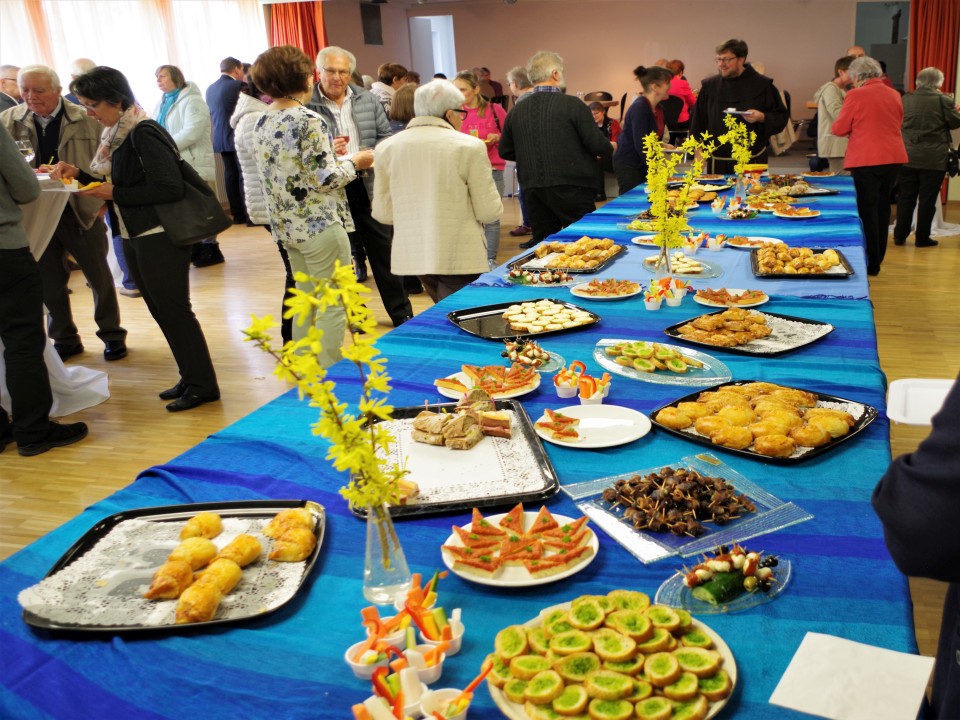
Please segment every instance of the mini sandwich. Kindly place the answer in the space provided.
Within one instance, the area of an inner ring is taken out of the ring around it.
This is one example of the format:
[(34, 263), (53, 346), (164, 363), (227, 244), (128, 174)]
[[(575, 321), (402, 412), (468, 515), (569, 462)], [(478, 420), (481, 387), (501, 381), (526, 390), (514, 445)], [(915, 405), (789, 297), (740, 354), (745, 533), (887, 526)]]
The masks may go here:
[(486, 411), (480, 413), (480, 427), (484, 435), (510, 439), (511, 435), (511, 418), (509, 413), (505, 411)]
[(483, 434), (475, 418), (467, 414), (457, 414), (444, 426), (443, 431), (444, 444), (448, 447), (458, 450), (467, 450), (475, 446), (482, 439)]
[(490, 395), (484, 390), (478, 387), (473, 387), (465, 393), (463, 398), (457, 403), (457, 411), (460, 412), (474, 415), (479, 420), (480, 413), (495, 410), (495, 404), (491, 399)]
[(439, 414), (424, 410), (414, 417), (412, 435), (414, 441), (428, 444), (441, 446), (445, 444), (444, 429), (454, 416), (447, 414)]

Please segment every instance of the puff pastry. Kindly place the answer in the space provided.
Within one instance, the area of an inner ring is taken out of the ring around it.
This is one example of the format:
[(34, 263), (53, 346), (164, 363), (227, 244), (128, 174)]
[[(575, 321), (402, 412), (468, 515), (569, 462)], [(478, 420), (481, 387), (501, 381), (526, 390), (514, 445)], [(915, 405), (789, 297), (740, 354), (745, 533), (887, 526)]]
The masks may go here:
[(222, 531), (222, 523), (219, 515), (211, 512), (201, 512), (188, 520), (182, 529), (180, 535), (181, 540), (188, 538), (195, 537), (212, 538), (217, 536)]
[(292, 527), (301, 527), (306, 528), (312, 531), (314, 524), (314, 520), (310, 511), (303, 507), (282, 510), (265, 526), (262, 532), (266, 536), (272, 538), (278, 538), (288, 529)]
[(242, 578), (242, 571), (240, 567), (235, 561), (225, 558), (221, 558), (214, 561), (200, 573), (196, 583), (213, 584), (225, 595), (234, 589)]
[(223, 594), (215, 582), (202, 582), (198, 581), (186, 589), (181, 595), (178, 602), (175, 615), (175, 624), (184, 624), (209, 621), (213, 618), (223, 598)]
[(254, 536), (247, 534), (239, 535), (216, 554), (214, 562), (219, 559), (228, 559), (234, 561), (240, 568), (245, 567), (256, 560), (262, 552), (262, 546), (259, 540)]
[(275, 540), (273, 550), (269, 555), (269, 559), (282, 562), (299, 562), (305, 560), (316, 547), (316, 537), (312, 529), (298, 526), (289, 528)]
[(193, 568), (187, 563), (181, 560), (168, 560), (155, 572), (150, 586), (143, 596), (148, 599), (173, 599), (179, 597), (183, 591), (187, 589), (193, 581)]
[(210, 540), (203, 537), (189, 537), (181, 542), (168, 556), (168, 561), (182, 561), (187, 563), (192, 570), (196, 570), (208, 564), (217, 554), (217, 546)]

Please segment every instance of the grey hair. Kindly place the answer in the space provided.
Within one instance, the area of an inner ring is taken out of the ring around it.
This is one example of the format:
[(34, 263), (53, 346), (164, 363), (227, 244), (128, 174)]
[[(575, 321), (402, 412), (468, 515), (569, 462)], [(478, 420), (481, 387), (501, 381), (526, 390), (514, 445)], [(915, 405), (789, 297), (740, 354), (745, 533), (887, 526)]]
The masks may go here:
[(12, 74), (16, 75), (20, 68), (14, 65), (5, 64), (0, 66), (0, 75)]
[(533, 55), (528, 62), (527, 67), (527, 74), (532, 84), (542, 83), (548, 81), (554, 71), (558, 71), (562, 77), (563, 71), (563, 58), (557, 53), (546, 51), (540, 51)]
[(852, 80), (856, 83), (872, 78), (880, 78), (883, 74), (882, 68), (878, 62), (872, 58), (865, 56), (856, 59), (852, 62), (848, 70), (848, 73)]
[(88, 58), (76, 58), (71, 65), (71, 75), (79, 75), (88, 72), (98, 65), (95, 62)]
[(465, 103), (465, 96), (450, 80), (436, 79), (416, 89), (414, 97), (414, 110), (417, 117), (429, 116), (443, 118), (449, 110), (460, 108)]
[(920, 71), (916, 78), (916, 84), (917, 88), (922, 88), (938, 90), (944, 82), (944, 73), (936, 67), (927, 67)]
[(318, 52), (316, 59), (316, 67), (318, 71), (322, 71), (328, 57), (334, 56), (345, 57), (348, 61), (351, 74), (356, 70), (357, 64), (356, 57), (350, 52), (338, 46), (328, 46)]
[(513, 83), (520, 90), (531, 88), (532, 84), (528, 75), (526, 68), (522, 66), (516, 66), (507, 72), (506, 76), (509, 83)]
[(62, 88), (58, 74), (51, 68), (44, 65), (35, 64), (22, 67), (18, 73), (18, 86), (25, 75), (44, 75), (49, 79), (52, 88), (58, 89)]

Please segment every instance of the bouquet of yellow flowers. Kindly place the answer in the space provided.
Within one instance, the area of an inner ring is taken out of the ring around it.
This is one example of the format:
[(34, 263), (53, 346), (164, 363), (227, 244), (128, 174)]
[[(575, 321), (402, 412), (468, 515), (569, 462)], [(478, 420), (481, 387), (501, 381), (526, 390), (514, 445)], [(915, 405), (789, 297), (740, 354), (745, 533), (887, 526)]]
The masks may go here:
[(718, 138), (719, 143), (727, 143), (731, 145), (731, 156), (735, 163), (735, 174), (741, 177), (752, 156), (751, 150), (756, 140), (756, 133), (749, 130), (745, 124), (732, 115), (725, 115), (723, 119), (728, 131)]

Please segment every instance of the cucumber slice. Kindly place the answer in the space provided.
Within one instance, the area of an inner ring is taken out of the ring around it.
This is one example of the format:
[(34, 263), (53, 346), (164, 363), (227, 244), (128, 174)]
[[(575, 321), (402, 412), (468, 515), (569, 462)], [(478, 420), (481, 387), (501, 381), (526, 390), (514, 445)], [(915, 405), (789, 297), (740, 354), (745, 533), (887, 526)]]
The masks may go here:
[(738, 572), (718, 573), (710, 580), (692, 589), (691, 593), (694, 598), (712, 605), (718, 605), (729, 602), (745, 592), (742, 573)]

